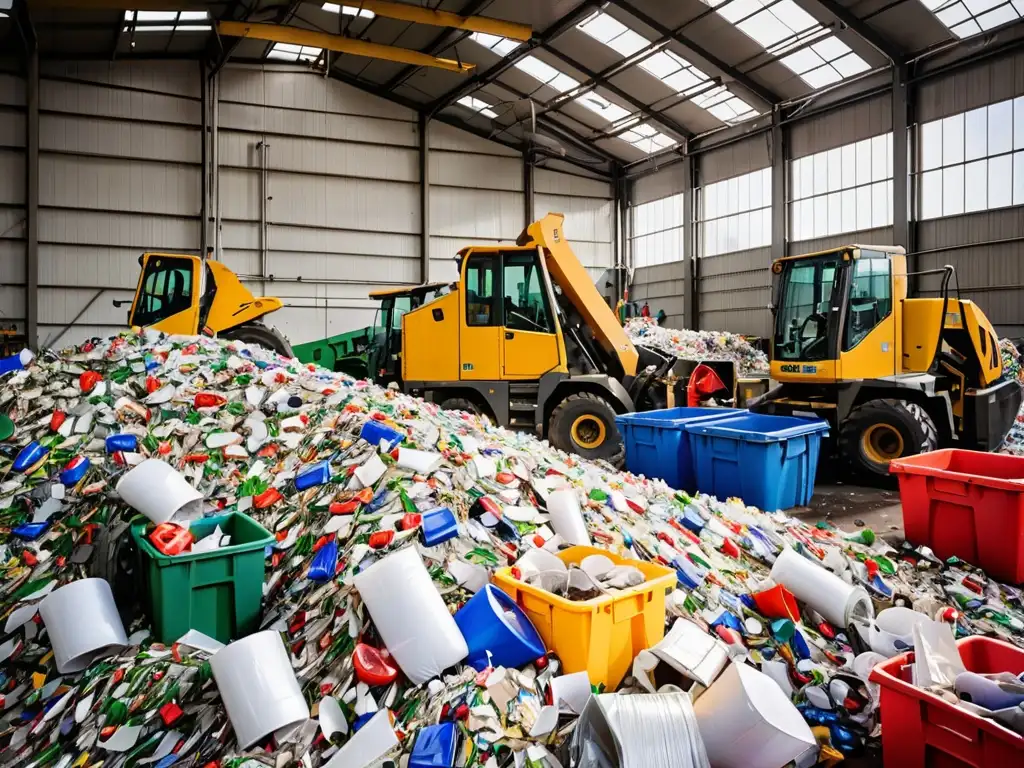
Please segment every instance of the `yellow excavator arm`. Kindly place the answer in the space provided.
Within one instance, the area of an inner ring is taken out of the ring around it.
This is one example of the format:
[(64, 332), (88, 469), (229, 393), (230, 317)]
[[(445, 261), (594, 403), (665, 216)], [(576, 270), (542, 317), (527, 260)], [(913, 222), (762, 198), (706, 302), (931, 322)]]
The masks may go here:
[(556, 213), (549, 213), (541, 219), (530, 224), (519, 237), (516, 245), (523, 246), (534, 244), (542, 248), (549, 274), (591, 330), (595, 339), (608, 353), (617, 357), (626, 376), (636, 376), (639, 356), (635, 347), (619, 324), (614, 312), (608, 305), (598, 290), (593, 281), (565, 238), (563, 229), (564, 215)]

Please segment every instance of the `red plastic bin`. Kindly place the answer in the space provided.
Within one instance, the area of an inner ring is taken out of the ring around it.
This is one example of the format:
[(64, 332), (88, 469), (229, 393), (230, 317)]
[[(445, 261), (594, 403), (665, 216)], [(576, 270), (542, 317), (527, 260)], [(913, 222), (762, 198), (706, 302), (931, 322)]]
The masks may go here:
[(906, 540), (918, 545), (927, 545), (942, 559), (955, 556), (982, 568), (993, 578), (1015, 584), (1024, 582), (1024, 457), (1020, 457), (956, 449), (946, 449), (891, 461), (890, 471), (898, 476)]
[[(983, 718), (912, 685), (910, 681), (914, 654), (910, 652), (878, 664), (870, 674), (870, 680), (880, 685), (881, 692), (879, 709), (881, 714), (883, 763), (888, 768), (998, 768), (1024, 765), (1024, 738), (990, 720)], [(976, 636), (957, 641), (961, 658), (967, 670), (983, 674), (1005, 671), (1018, 674), (1024, 669), (1024, 650), (998, 640)]]

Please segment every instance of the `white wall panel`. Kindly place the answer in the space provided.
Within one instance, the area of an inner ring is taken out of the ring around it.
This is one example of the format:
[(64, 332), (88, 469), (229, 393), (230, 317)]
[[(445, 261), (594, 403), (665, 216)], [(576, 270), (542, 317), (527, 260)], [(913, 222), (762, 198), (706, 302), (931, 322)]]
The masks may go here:
[(0, 72), (0, 310), (0, 322), (6, 327), (13, 325), (20, 330), (24, 331), (25, 303), (25, 264), (26, 254), (25, 233), (25, 174), (26, 114), (24, 110), (26, 94), (24, 79), (17, 75)]
[(431, 150), (444, 150), (456, 152), (464, 152), (520, 158), (521, 154), (510, 148), (498, 143), (489, 141), (457, 128), (440, 122), (431, 122), (429, 130), (429, 146)]
[(612, 190), (607, 182), (595, 179), (585, 178), (574, 174), (557, 172), (539, 168), (535, 172), (535, 192), (540, 193), (586, 197), (611, 198)]
[[(565, 217), (564, 234), (580, 261), (599, 276), (601, 270), (614, 266), (613, 219), (615, 211), (614, 202), (611, 198), (583, 197), (537, 193), (535, 197), (535, 219), (550, 213), (561, 213)], [(610, 188), (605, 184), (606, 194), (610, 196)]]
[(25, 157), (23, 151), (0, 149), (0, 204), (10, 204), (23, 205), (25, 200)]
[(523, 195), (510, 192), (493, 191), (482, 193), (477, 190), (438, 186), (431, 188), (430, 203), (431, 234), (437, 236), (469, 239), (467, 245), (482, 239), (514, 241), (523, 229)]
[(520, 158), (475, 155), (450, 152), (435, 151), (430, 154), (430, 179), (432, 185), (504, 191), (523, 191), (523, 165)]
[(91, 117), (49, 114), (41, 114), (40, 119), (40, 150), (45, 151), (98, 155), (154, 161), (159, 160), (199, 166), (201, 162), (201, 148), (194, 127), (137, 123)]
[[(178, 123), (186, 125), (198, 125), (201, 119), (199, 99), (151, 92), (142, 93), (96, 85), (42, 79), (40, 86), (40, 110), (72, 114), (102, 116), (137, 121)], [(144, 67), (145, 62), (133, 64), (124, 63), (117, 65), (124, 67)], [(196, 70), (198, 80), (198, 67), (192, 67)]]

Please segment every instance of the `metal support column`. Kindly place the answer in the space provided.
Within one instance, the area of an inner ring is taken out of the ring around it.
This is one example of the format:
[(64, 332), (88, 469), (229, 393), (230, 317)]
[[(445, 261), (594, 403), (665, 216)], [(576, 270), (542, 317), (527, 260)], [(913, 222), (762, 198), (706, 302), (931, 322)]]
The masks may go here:
[(200, 252), (205, 260), (208, 248), (208, 227), (210, 207), (210, 190), (211, 178), (209, 164), (209, 141), (210, 83), (206, 73), (207, 67), (205, 62), (199, 62), (199, 70), (201, 93), (201, 164), (202, 192), (200, 220)]
[[(893, 243), (905, 248), (908, 254), (914, 250), (913, 226), (911, 219), (910, 195), (909, 128), (911, 122), (910, 109), (910, 85), (907, 81), (907, 68), (905, 64), (898, 64), (893, 67), (892, 109), (893, 131)], [(911, 265), (911, 272), (917, 265)]]
[(612, 267), (613, 283), (612, 289), (614, 298), (612, 304), (621, 296), (627, 270), (627, 252), (624, 246), (623, 238), (625, 226), (625, 213), (627, 204), (625, 182), (619, 168), (614, 167), (612, 186), (613, 191), (612, 228), (613, 263)]
[(429, 116), (422, 111), (419, 115), (419, 133), (420, 143), (419, 147), (420, 193), (421, 243), (421, 283), (427, 283), (430, 279), (430, 169), (429, 144)]
[(528, 148), (523, 153), (523, 176), (524, 198), (524, 228), (533, 222), (535, 217), (535, 174), (536, 168), (535, 164), (536, 160), (535, 152), (532, 148)]
[(769, 135), (770, 145), (771, 171), (771, 254), (772, 260), (788, 256), (788, 246), (786, 234), (787, 211), (786, 182), (786, 146), (780, 111), (776, 109), (773, 114), (771, 131)]
[(696, 184), (696, 163), (693, 155), (687, 154), (683, 160), (685, 181), (683, 207), (683, 262), (684, 266), (683, 279), (684, 328), (699, 329), (699, 314), (697, 285), (698, 273), (698, 241), (694, 217), (697, 196), (695, 192)]
[(26, 338), (29, 347), (36, 347), (39, 342), (38, 332), (39, 310), (39, 179), (40, 172), (39, 157), (39, 94), (40, 86), (38, 46), (34, 38), (27, 59), (26, 168)]

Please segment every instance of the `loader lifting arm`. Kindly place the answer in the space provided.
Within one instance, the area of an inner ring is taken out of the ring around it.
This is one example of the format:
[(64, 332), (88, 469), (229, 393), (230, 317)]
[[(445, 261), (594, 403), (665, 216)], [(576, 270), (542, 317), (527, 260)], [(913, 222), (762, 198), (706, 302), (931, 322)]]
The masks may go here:
[(564, 215), (551, 213), (529, 225), (518, 238), (517, 245), (522, 246), (536, 245), (542, 249), (548, 271), (554, 282), (591, 331), (595, 339), (604, 351), (618, 360), (624, 377), (634, 377), (637, 372), (639, 355), (635, 347), (619, 324), (614, 312), (607, 304), (584, 267), (565, 238), (563, 229)]

